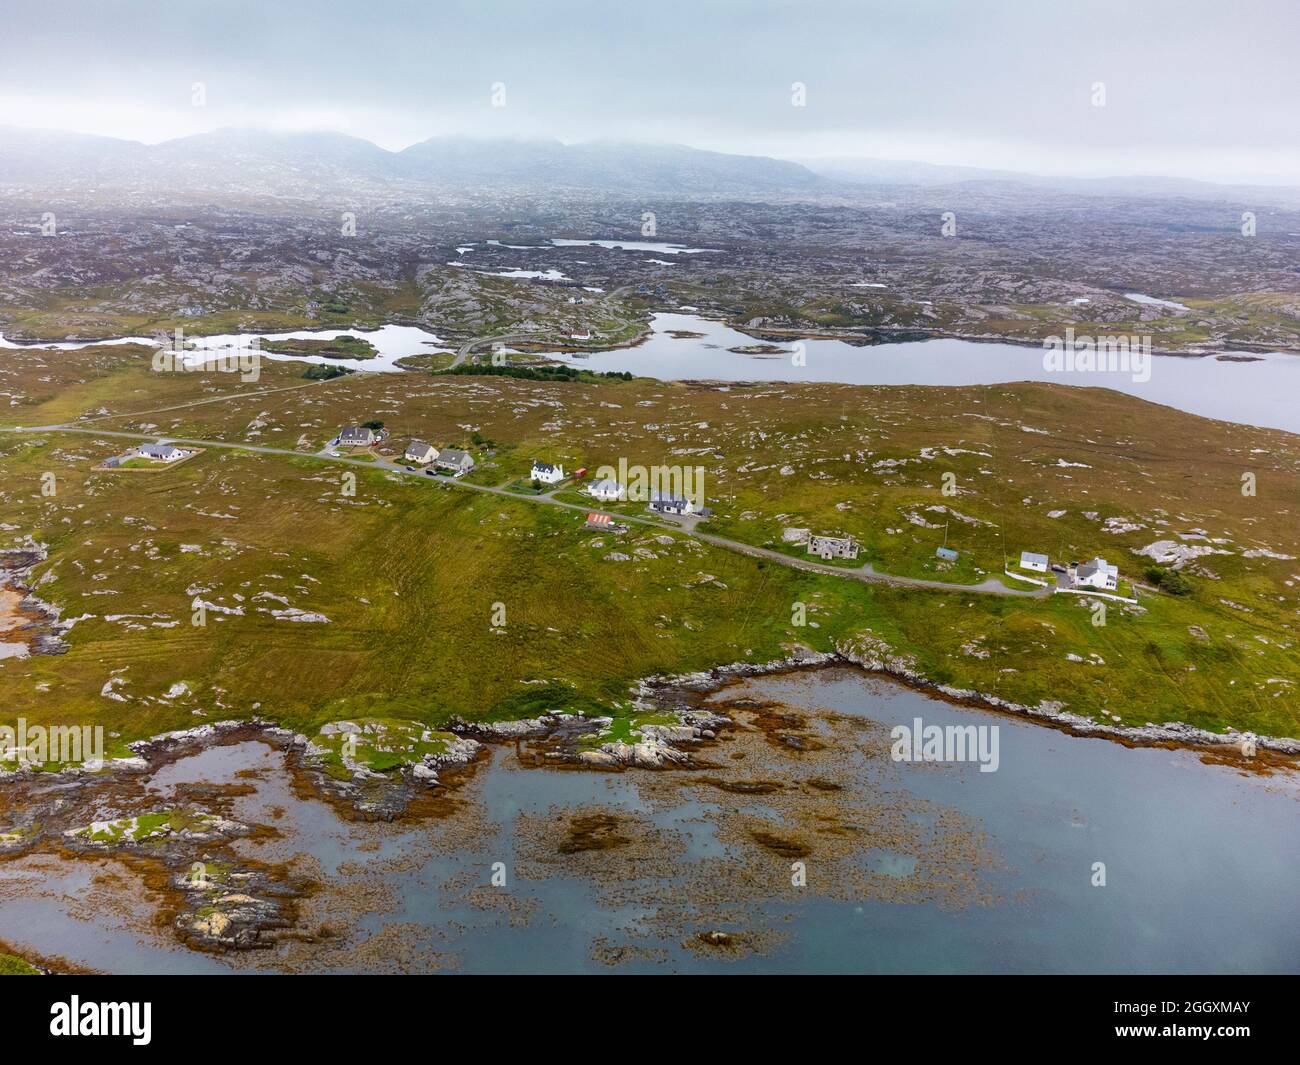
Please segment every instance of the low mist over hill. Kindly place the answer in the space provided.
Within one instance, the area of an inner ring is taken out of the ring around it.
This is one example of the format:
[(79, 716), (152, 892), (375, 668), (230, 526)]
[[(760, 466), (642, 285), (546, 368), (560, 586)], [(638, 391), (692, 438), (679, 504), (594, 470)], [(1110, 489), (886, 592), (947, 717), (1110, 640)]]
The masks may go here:
[(647, 144), (605, 140), (566, 145), (559, 141), (433, 137), (394, 153), (358, 137), (331, 131), (281, 132), (228, 128), (148, 145), (139, 142), (60, 131), (0, 127), (0, 184), (46, 190), (143, 189), (305, 196), (435, 190), (516, 192), (533, 196), (569, 191), (594, 191), (615, 196), (650, 195), (705, 199), (834, 200), (893, 199), (906, 189), (930, 202), (979, 196), (997, 200), (1027, 189), (1043, 195), (1209, 199), (1293, 207), (1300, 206), (1300, 188), (1226, 185), (1164, 177), (1073, 178), (895, 160), (848, 158), (796, 162), (763, 156), (737, 155), (674, 144)]
[(229, 128), (168, 141), (156, 145), (64, 132), (7, 128), (0, 131), (0, 183), (51, 186), (91, 183), (103, 186), (219, 190), (252, 181), (279, 191), (320, 191), (369, 184), (382, 184), (456, 188), (528, 186), (539, 192), (549, 189), (594, 189), (616, 193), (656, 192), (679, 195), (793, 195), (817, 191), (833, 184), (799, 164), (765, 157), (732, 155), (680, 146), (597, 142), (569, 145), (553, 140), (503, 140), (435, 137), (395, 153), (339, 132), (275, 133)]
[(1035, 174), (999, 169), (937, 164), (919, 161), (864, 158), (829, 158), (803, 161), (811, 171), (838, 184), (872, 187), (935, 188), (970, 187), (975, 186), (989, 190), (1004, 186), (1087, 197), (1136, 197), (1205, 199), (1223, 201), (1240, 201), (1283, 206), (1300, 206), (1300, 187), (1280, 185), (1272, 186), (1242, 183), (1219, 183), (1164, 176), (1080, 177)]

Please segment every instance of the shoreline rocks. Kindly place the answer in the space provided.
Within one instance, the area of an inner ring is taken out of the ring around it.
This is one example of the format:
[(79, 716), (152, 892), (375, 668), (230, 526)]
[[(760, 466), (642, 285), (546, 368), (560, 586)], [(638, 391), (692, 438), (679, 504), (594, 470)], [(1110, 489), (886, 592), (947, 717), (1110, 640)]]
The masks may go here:
[(1237, 746), (1252, 740), (1257, 747), (1289, 755), (1300, 755), (1300, 739), (1265, 736), (1234, 730), (1220, 734), (1182, 722), (1148, 723), (1140, 727), (1104, 723), (1063, 710), (1064, 703), (1046, 701), (1034, 707), (1017, 703), (973, 689), (963, 689), (934, 682), (912, 668), (909, 661), (837, 646), (836, 659), (871, 672), (885, 674), (919, 689), (936, 692), (960, 702), (983, 706), (1057, 724), (1075, 733), (1112, 739), (1139, 745), (1155, 745), (1170, 743), (1188, 747)]

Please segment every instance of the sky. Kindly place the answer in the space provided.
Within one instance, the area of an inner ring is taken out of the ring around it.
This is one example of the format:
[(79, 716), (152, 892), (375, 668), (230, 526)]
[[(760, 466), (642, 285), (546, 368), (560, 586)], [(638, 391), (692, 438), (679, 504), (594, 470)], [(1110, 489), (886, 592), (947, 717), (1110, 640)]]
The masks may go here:
[(395, 149), (434, 135), (672, 142), (720, 150), (802, 159), (883, 158), (1082, 176), (1157, 174), (1217, 181), (1300, 185), (1300, 0), (721, 0), (165, 0), (4, 0), (0, 13), (5, 43), (0, 70), (0, 124), (65, 129), (152, 142), (232, 125), (287, 129), (337, 129)]

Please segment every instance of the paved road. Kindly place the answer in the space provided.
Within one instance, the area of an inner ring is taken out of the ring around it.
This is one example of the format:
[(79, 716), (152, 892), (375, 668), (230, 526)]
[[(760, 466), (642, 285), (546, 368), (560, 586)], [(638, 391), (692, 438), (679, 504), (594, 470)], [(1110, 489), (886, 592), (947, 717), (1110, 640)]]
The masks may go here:
[[(311, 458), (333, 463), (382, 470), (459, 489), (504, 497), (517, 501), (558, 507), (584, 513), (600, 509), (592, 505), (570, 503), (545, 495), (520, 494), (504, 488), (476, 484), (445, 476), (431, 477), (421, 471), (407, 471), (403, 465), (385, 460), (332, 456), (325, 451), (313, 453), (245, 443), (183, 438), (157, 434), (145, 434), (56, 424), (43, 426), (8, 428), (2, 431), (24, 433), (69, 432), (148, 442), (166, 442), (197, 447), (235, 450), (298, 458)], [(878, 573), (869, 563), (857, 568), (846, 568), (793, 557), (777, 551), (698, 531), (687, 526), (673, 526), (670, 530), (716, 547), (798, 569), (876, 584), (978, 594), (990, 594), (1024, 598), (1042, 598), (1051, 594), (1049, 589), (1028, 589), (1009, 588), (991, 578), (979, 585), (964, 585)], [(657, 519), (613, 513), (615, 520), (665, 531), (670, 529)]]
[(509, 333), (491, 337), (474, 338), (462, 344), (448, 369), (454, 369), (463, 363), (475, 348), (484, 344), (520, 342), (535, 339), (545, 339), (547, 334), (543, 331)]

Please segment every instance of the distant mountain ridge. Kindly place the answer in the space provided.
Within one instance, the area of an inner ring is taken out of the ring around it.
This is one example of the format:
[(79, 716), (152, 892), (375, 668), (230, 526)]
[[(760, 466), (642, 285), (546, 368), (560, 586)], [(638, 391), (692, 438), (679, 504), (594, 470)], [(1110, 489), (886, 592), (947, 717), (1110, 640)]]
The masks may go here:
[(395, 152), (358, 137), (333, 131), (277, 132), (230, 127), (149, 145), (135, 141), (53, 130), (0, 127), (0, 184), (44, 188), (90, 187), (298, 193), (358, 192), (363, 188), (561, 190), (588, 190), (622, 195), (653, 194), (693, 197), (856, 198), (868, 189), (887, 194), (898, 189), (1031, 189), (1077, 196), (1180, 197), (1300, 207), (1300, 187), (1227, 185), (1167, 177), (1075, 178), (919, 162), (858, 158), (793, 161), (771, 157), (732, 154), (677, 145), (600, 141), (566, 144), (559, 141), (434, 137)]
[(734, 155), (677, 145), (657, 145), (603, 141), (566, 145), (558, 141), (478, 141), (466, 138), (435, 137), (411, 146), (396, 154), (402, 172), (407, 178), (450, 181), (471, 179), (523, 181), (542, 180), (556, 185), (573, 184), (618, 188), (676, 186), (690, 192), (708, 192), (721, 187), (747, 188), (756, 191), (819, 188), (831, 183), (799, 164), (769, 157)]
[(734, 155), (683, 146), (594, 142), (567, 145), (557, 141), (434, 137), (393, 153), (363, 139), (331, 131), (288, 133), (229, 128), (149, 145), (99, 136), (9, 127), (0, 129), (0, 184), (45, 185), (88, 181), (103, 185), (215, 187), (251, 179), (268, 183), (331, 186), (361, 182), (389, 182), (436, 187), (540, 186), (625, 192), (658, 192), (700, 195), (809, 192), (834, 185), (797, 163), (765, 157)]

